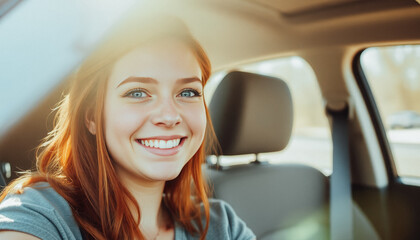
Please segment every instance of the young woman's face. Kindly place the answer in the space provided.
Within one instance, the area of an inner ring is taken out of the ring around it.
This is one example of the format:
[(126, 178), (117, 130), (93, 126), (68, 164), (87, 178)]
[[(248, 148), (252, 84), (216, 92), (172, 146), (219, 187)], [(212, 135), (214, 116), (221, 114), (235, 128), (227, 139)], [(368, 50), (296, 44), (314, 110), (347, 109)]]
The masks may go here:
[(105, 134), (106, 144), (113, 160), (114, 160), (118, 174), (143, 179), (149, 181), (164, 181), (176, 178), (184, 166), (197, 151), (203, 141), (206, 125), (206, 116), (203, 95), (203, 87), (200, 67), (192, 51), (180, 41), (167, 39), (147, 44), (131, 51), (118, 60), (114, 66), (107, 87), (104, 109)]

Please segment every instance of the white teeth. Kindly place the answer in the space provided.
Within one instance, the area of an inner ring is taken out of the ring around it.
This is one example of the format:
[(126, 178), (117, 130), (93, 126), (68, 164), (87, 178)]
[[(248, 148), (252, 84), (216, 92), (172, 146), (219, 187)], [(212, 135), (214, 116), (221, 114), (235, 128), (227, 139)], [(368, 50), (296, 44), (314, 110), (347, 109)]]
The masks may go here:
[(140, 143), (148, 147), (158, 148), (162, 149), (166, 149), (173, 148), (178, 146), (181, 140), (182, 139), (175, 139), (171, 140), (167, 140), (169, 141), (161, 140), (141, 140)]
[(162, 140), (161, 140), (159, 142), (159, 148), (167, 149), (166, 148), (166, 144), (167, 146), (166, 141)]

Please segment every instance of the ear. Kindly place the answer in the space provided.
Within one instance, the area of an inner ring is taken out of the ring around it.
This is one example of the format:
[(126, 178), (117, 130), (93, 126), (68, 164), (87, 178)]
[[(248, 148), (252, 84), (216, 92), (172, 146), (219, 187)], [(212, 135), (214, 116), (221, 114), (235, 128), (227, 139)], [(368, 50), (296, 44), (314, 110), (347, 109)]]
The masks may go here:
[(94, 135), (96, 135), (96, 124), (94, 120), (93, 121), (90, 115), (92, 115), (87, 113), (86, 112), (85, 118), (85, 122), (86, 126), (91, 134)]

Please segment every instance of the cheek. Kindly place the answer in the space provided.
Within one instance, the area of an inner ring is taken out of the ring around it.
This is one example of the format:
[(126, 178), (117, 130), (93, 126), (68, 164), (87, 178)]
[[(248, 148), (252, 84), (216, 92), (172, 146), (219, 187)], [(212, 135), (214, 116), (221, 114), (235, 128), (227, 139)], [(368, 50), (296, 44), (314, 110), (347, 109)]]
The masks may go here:
[(201, 144), (202, 141), (204, 137), (206, 126), (207, 121), (206, 118), (206, 114), (205, 109), (203, 103), (190, 107), (192, 108), (187, 112), (186, 117), (189, 126), (191, 130), (193, 135), (199, 139)]
[(120, 138), (129, 139), (134, 132), (144, 123), (145, 119), (144, 114), (141, 114), (143, 111), (134, 105), (127, 105), (109, 104), (105, 109), (105, 133), (110, 142), (114, 142), (115, 139), (110, 138)]

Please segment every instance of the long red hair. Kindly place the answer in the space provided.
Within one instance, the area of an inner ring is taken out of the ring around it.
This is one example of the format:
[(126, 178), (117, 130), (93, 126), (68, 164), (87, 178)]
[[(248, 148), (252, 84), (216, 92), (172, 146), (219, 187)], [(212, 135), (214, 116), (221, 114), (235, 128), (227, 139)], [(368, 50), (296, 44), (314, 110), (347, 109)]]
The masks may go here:
[[(153, 24), (144, 24), (129, 17), (88, 57), (77, 71), (70, 76), (72, 83), (70, 90), (58, 106), (53, 130), (48, 135), (38, 149), (37, 154), (37, 171), (33, 173), (28, 173), (14, 181), (5, 188), (0, 197), (1, 202), (8, 193), (21, 193), (25, 187), (41, 181), (47, 181), (70, 205), (75, 219), (79, 225), (86, 239), (144, 239), (139, 227), (140, 219), (140, 209), (135, 199), (119, 180), (106, 146), (103, 128), (103, 115), (105, 92), (108, 77), (115, 61), (128, 51), (140, 45), (146, 41), (152, 41), (157, 38), (168, 37), (179, 39), (191, 48), (202, 70), (202, 83), (206, 83), (211, 73), (211, 66), (207, 55), (199, 44), (191, 35), (185, 25), (176, 18), (161, 18)], [(178, 177), (173, 180), (166, 182), (164, 190), (164, 203), (174, 220), (181, 224), (190, 234), (197, 234), (204, 240), (209, 224), (209, 218), (208, 187), (201, 171), (201, 166), (205, 158), (204, 148), (210, 136), (214, 135), (206, 105), (207, 116), (207, 137), (193, 157), (184, 167)], [(87, 119), (94, 119), (97, 125), (97, 132), (94, 136), (89, 132), (86, 126)], [(201, 224), (203, 216), (206, 220), (206, 225)], [(137, 213), (132, 214), (131, 210), (133, 206)]]

